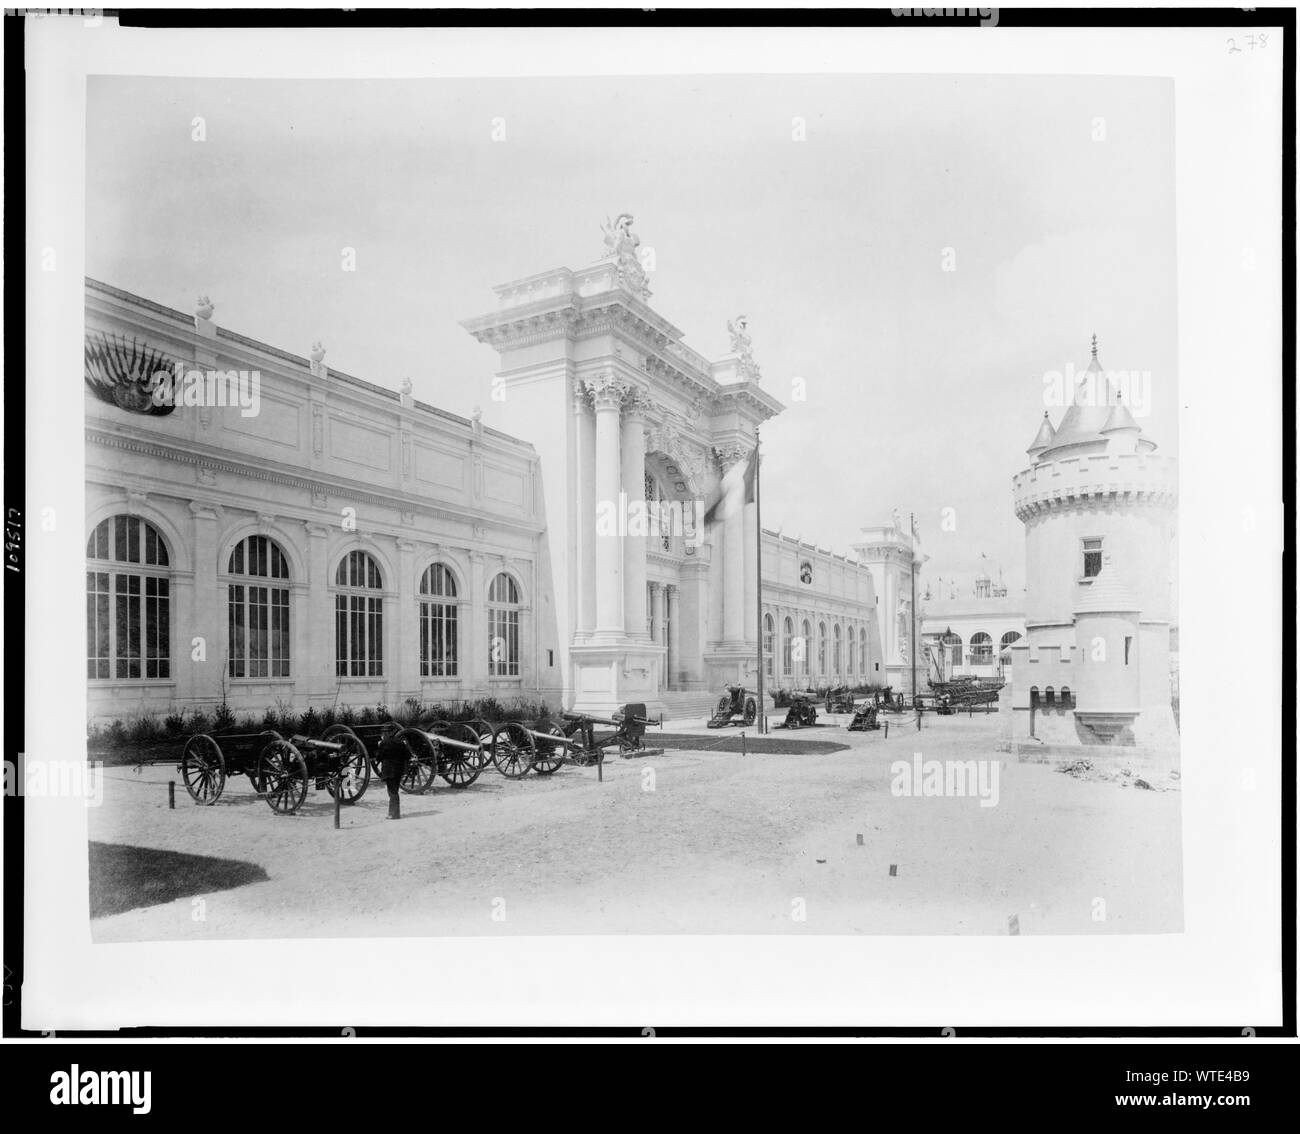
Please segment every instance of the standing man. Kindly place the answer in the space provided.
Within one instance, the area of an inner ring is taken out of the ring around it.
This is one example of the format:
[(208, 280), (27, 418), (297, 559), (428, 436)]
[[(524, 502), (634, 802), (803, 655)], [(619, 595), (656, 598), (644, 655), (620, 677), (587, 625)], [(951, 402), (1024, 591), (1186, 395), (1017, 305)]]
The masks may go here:
[(395, 820), (400, 818), (400, 787), (411, 754), (397, 724), (386, 725), (377, 752), (380, 763), (380, 775), (387, 785), (388, 801), (388, 819)]

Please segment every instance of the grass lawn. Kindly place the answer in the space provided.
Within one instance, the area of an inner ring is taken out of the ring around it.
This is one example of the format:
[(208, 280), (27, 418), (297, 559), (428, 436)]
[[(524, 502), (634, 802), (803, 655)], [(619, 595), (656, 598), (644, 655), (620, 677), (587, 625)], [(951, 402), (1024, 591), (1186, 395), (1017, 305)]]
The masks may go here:
[(169, 851), (91, 841), (89, 845), (89, 894), (91, 918), (104, 917), (133, 909), (166, 903), (182, 897), (229, 889), (268, 879), (266, 871), (255, 863)]

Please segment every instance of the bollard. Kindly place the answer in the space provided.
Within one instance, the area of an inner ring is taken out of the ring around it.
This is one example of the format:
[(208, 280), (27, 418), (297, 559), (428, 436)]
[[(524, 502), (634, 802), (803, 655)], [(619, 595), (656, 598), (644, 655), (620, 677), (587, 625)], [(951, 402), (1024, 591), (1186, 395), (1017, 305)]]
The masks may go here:
[(598, 782), (603, 782), (603, 748), (598, 749)]
[(889, 723), (886, 719), (886, 721), (882, 723), (884, 724), (884, 738), (888, 740)]
[(743, 730), (740, 736), (742, 743), (742, 757), (747, 756), (747, 750), (746, 735)]
[(341, 809), (342, 785), (342, 777), (340, 777), (334, 796), (334, 829), (338, 830), (341, 826)]
[(168, 805), (170, 809), (175, 809), (175, 781), (169, 781), (168, 786)]
[(921, 731), (921, 722), (922, 714), (920, 709), (917, 709), (917, 713), (916, 722), (917, 731)]

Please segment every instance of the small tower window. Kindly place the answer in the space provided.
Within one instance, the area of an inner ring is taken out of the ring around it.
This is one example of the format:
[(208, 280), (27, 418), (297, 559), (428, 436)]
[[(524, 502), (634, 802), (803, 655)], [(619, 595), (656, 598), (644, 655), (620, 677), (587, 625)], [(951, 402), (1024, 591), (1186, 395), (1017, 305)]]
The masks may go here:
[(1100, 574), (1102, 566), (1102, 540), (1097, 538), (1083, 540), (1083, 578), (1093, 578)]

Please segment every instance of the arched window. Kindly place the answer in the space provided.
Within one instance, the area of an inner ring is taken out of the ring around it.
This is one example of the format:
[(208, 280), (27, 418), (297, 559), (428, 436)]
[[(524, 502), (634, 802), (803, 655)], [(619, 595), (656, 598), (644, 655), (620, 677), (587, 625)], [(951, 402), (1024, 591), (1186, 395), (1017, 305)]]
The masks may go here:
[(849, 626), (847, 634), (847, 671), (851, 676), (855, 671), (855, 654), (856, 632), (854, 626)]
[(978, 632), (972, 635), (970, 642), (971, 650), (971, 663), (977, 665), (987, 665), (992, 663), (993, 657), (992, 637), (984, 632)]
[(425, 570), (419, 583), (420, 677), (455, 677), (458, 671), (458, 606), (453, 602), (443, 601), (457, 598), (457, 587), (450, 569), (441, 563), (434, 563)]
[(1071, 706), (1071, 696), (1069, 686), (1062, 686), (1060, 693), (1060, 703), (1063, 708)]
[(763, 625), (764, 629), (763, 642), (764, 672), (766, 677), (771, 680), (774, 676), (774, 645), (775, 625), (773, 617), (769, 612), (763, 615)]
[(286, 678), (290, 676), (290, 573), (287, 559), (279, 545), (268, 537), (254, 534), (236, 544), (227, 563), (227, 574), (233, 578), (228, 584), (228, 673), (231, 678)]
[(378, 591), (382, 590), (382, 576), (376, 561), (364, 551), (354, 549), (340, 561), (336, 574), (336, 675), (340, 677), (375, 677), (383, 675), (383, 600)]
[(1047, 686), (1045, 689), (1045, 705), (1051, 708), (1054, 704), (1054, 690), (1052, 686)]
[(827, 631), (825, 622), (820, 622), (818, 626), (818, 647), (817, 660), (818, 672), (821, 676), (827, 673)]
[(793, 675), (793, 660), (794, 652), (793, 648), (794, 632), (793, 620), (787, 616), (783, 622), (783, 675), (789, 677)]
[(833, 671), (837, 676), (843, 672), (842, 661), (842, 628), (838, 623), (833, 626)]
[(806, 619), (802, 623), (802, 633), (798, 655), (799, 665), (799, 672), (802, 677), (808, 677), (811, 666), (812, 635), (810, 622)]
[(489, 665), (489, 676), (519, 676), (519, 595), (517, 585), (511, 576), (503, 572), (496, 575), (490, 583), (488, 593)]
[(138, 517), (118, 515), (99, 522), (87, 542), (87, 675), (90, 680), (170, 680), (170, 563), (166, 544), (156, 527)]

